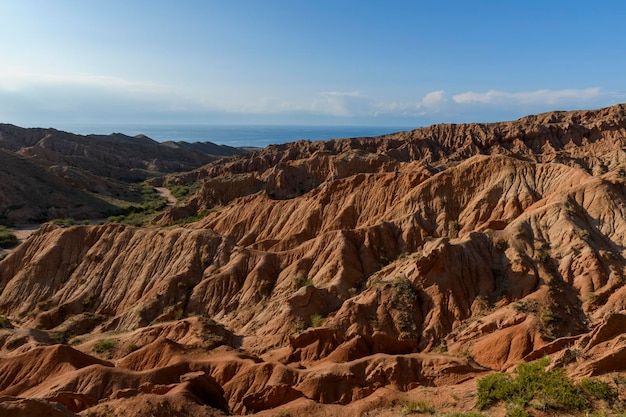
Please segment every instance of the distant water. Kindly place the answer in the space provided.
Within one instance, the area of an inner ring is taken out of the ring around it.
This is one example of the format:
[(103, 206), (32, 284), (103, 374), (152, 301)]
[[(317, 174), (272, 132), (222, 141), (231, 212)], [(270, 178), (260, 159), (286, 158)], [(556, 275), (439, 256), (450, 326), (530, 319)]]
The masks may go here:
[(264, 147), (270, 144), (278, 144), (303, 139), (315, 141), (336, 138), (362, 137), (375, 136), (413, 129), (416, 127), (346, 126), (297, 126), (275, 125), (125, 125), (98, 125), (76, 124), (57, 127), (57, 129), (79, 134), (100, 134), (121, 133), (131, 136), (143, 134), (159, 142), (170, 141), (183, 141), (192, 142), (205, 141), (232, 146), (245, 146)]

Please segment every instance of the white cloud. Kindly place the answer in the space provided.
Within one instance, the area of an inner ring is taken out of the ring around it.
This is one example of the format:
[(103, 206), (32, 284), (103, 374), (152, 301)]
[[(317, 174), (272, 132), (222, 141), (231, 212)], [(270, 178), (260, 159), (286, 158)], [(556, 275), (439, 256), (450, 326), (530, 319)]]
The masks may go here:
[[(144, 81), (104, 75), (71, 74), (24, 71), (19, 68), (0, 68), (0, 91), (14, 98), (9, 102), (16, 103), (16, 98), (22, 98), (23, 110), (15, 112), (29, 113), (28, 105), (31, 109), (57, 113), (80, 113), (89, 109), (109, 107), (127, 113), (156, 111), (182, 113), (223, 112), (235, 114), (263, 114), (272, 115), (290, 113), (313, 114), (344, 118), (355, 117), (417, 117), (438, 112), (447, 102), (443, 91), (433, 91), (414, 101), (387, 101), (371, 97), (360, 91), (347, 91), (335, 90), (294, 98), (281, 94), (277, 97), (254, 97), (254, 93), (241, 90), (231, 90), (218, 87), (181, 88)], [(0, 110), (7, 108), (6, 104), (0, 106)]]
[(323, 92), (319, 94), (319, 98), (314, 99), (310, 107), (310, 111), (337, 116), (347, 117), (371, 113), (371, 104), (369, 99), (360, 92), (356, 91), (349, 92), (333, 91), (329, 92)]
[(599, 88), (589, 88), (585, 89), (541, 90), (521, 92), (510, 92), (491, 90), (482, 93), (470, 91), (455, 95), (452, 97), (455, 102), (461, 104), (471, 104), (476, 103), (483, 104), (544, 105), (555, 105), (572, 104), (600, 98), (602, 94)]
[(362, 93), (358, 92), (359, 91), (347, 92), (332, 91), (330, 92), (324, 92), (320, 93), (321, 96), (329, 98), (343, 98), (348, 97), (355, 98), (364, 97)]
[(313, 101), (310, 110), (327, 114), (344, 117), (355, 116), (381, 116), (385, 115), (407, 117), (414, 117), (437, 112), (448, 102), (443, 91), (434, 91), (427, 94), (420, 100), (413, 102), (383, 101), (375, 100), (358, 91), (348, 92), (342, 92), (335, 91), (320, 93), (321, 98)]
[(439, 110), (442, 106), (446, 104), (447, 100), (443, 90), (435, 91), (426, 94), (422, 100), (421, 105), (427, 108)]
[(444, 117), (462, 119), (481, 111), (482, 106), (466, 106), (476, 104), (507, 112), (514, 118), (521, 113), (533, 113), (559, 107), (594, 107), (626, 100), (625, 93), (606, 91), (599, 88), (521, 91), (515, 92), (496, 90), (463, 92), (450, 97), (442, 90), (431, 91), (422, 96), (401, 100), (392, 98), (382, 99), (357, 90), (337, 90), (302, 93), (285, 88), (276, 90), (249, 90), (241, 86), (200, 85), (167, 85), (141, 80), (104, 75), (54, 73), (27, 71), (17, 67), (0, 67), (0, 111), (5, 117), (35, 114), (52, 114), (51, 118), (76, 117), (88, 112), (92, 114), (113, 113), (133, 118), (135, 114), (190, 114), (229, 113), (235, 115), (308, 115), (347, 118), (403, 118), (409, 120), (438, 121)]
[(131, 80), (118, 77), (99, 75), (71, 74), (37, 73), (22, 71), (19, 69), (5, 69), (0, 71), (0, 89), (7, 91), (18, 91), (30, 88), (51, 87), (78, 87), (83, 88), (87, 87), (103, 89), (112, 89), (129, 92), (163, 93), (168, 91), (168, 87), (145, 81), (137, 80)]

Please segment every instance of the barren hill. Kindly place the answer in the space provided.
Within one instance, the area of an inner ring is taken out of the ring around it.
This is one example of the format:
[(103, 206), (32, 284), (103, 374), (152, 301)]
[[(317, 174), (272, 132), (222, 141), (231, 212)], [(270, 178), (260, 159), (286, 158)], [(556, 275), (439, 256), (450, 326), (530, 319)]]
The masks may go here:
[(222, 157), (242, 153), (239, 149), (205, 142), (201, 143), (171, 142), (159, 143), (145, 136), (130, 137), (120, 134), (83, 136), (51, 129), (27, 129), (0, 123), (0, 151), (4, 162), (0, 179), (0, 219), (9, 223), (45, 221), (57, 217), (98, 218), (120, 210), (109, 203), (109, 197), (132, 201), (137, 200), (137, 190), (130, 184), (142, 181), (149, 177), (194, 169)]
[(215, 161), (195, 171), (158, 180), (157, 184), (201, 182), (200, 190), (159, 218), (159, 225), (141, 228), (119, 225), (59, 227), (47, 224), (0, 263), (0, 313), (7, 316), (0, 337), (0, 396), (0, 410), (47, 410), (55, 415), (103, 416), (126, 411), (136, 415), (218, 415), (224, 411), (240, 414), (279, 415), (396, 415), (403, 400), (420, 399), (442, 410), (470, 410), (476, 403), (476, 380), (491, 372), (510, 370), (520, 363), (549, 355), (552, 364), (576, 380), (590, 375), (621, 382), (626, 376), (626, 260), (626, 154), (626, 105), (593, 111), (555, 112), (494, 124), (442, 125), (380, 137), (274, 145), (252, 154)]

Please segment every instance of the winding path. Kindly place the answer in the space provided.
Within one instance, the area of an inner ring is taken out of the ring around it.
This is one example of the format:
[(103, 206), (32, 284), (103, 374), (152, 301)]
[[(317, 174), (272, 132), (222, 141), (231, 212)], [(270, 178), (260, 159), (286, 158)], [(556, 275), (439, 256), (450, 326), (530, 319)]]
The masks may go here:
[(167, 187), (155, 187), (160, 196), (166, 198), (168, 202), (167, 204), (168, 206), (172, 206), (176, 204), (178, 200), (176, 198)]
[[(17, 246), (7, 249), (0, 249), (0, 254), (5, 253), (12, 252), (16, 248), (24, 241), (40, 228), (41, 224), (20, 224), (10, 229), (16, 236), (19, 242)], [(167, 199), (167, 206), (173, 206), (177, 203), (177, 199), (171, 192), (168, 188), (164, 187), (155, 187), (160, 196)], [(96, 224), (105, 219), (95, 219), (90, 221), (91, 224)]]

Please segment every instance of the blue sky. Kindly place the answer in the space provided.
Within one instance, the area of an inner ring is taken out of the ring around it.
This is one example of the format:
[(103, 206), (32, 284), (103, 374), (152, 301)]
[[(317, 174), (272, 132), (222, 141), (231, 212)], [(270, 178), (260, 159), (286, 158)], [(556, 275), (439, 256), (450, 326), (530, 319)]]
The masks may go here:
[(0, 0), (0, 121), (25, 126), (61, 126), (68, 123), (221, 124), (289, 124), (423, 126), (435, 123), (507, 120), (554, 109), (598, 108), (626, 101), (626, 2), (528, 1), (376, 1), (308, 0), (140, 1)]

